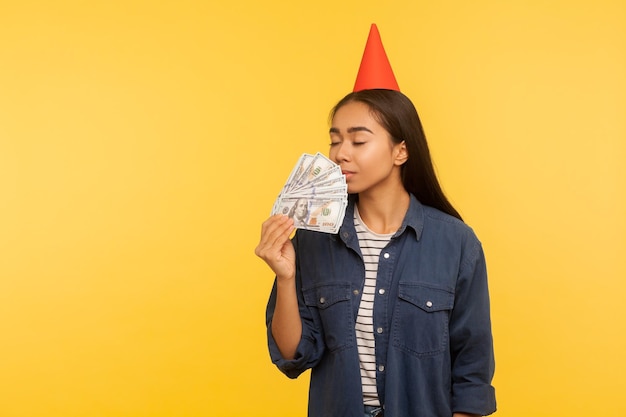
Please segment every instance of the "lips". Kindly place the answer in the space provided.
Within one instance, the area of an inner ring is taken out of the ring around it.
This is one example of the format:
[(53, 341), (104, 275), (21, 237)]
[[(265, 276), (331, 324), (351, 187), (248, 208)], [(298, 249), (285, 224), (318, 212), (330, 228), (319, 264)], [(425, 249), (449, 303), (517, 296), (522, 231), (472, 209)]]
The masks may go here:
[(353, 177), (354, 173), (353, 171), (352, 171), (342, 170), (342, 173), (345, 177), (347, 181), (352, 175)]

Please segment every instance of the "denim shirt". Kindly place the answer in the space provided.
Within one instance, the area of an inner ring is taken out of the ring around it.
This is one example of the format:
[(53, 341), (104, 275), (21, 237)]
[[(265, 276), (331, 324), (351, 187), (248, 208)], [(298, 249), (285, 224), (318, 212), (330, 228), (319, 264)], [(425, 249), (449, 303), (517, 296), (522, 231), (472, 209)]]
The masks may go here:
[[(494, 359), (486, 268), (482, 246), (471, 229), (461, 221), (438, 210), (421, 204), (412, 195), (410, 205), (402, 225), (380, 254), (373, 315), (378, 395), (387, 417), (451, 417), (454, 411), (486, 415), (495, 412), (495, 392), (491, 384), (494, 371)], [(362, 417), (364, 413), (355, 325), (365, 274), (364, 265), (353, 221), (354, 199), (350, 200), (342, 226), (336, 235), (299, 229), (292, 240), (296, 251), (296, 286), (302, 325), (302, 335), (294, 360), (287, 360), (282, 357), (271, 334), (271, 323), (275, 305), (276, 289), (274, 285), (267, 307), (267, 331), (270, 356), (279, 369), (291, 379), (311, 368), (308, 413), (309, 417)]]

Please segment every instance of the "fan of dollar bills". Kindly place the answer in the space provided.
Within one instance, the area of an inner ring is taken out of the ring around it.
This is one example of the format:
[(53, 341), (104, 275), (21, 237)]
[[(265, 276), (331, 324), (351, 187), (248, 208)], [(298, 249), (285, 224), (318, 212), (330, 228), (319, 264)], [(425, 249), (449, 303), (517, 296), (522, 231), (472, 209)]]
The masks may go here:
[(321, 153), (313, 155), (305, 153), (301, 156), (289, 177), (275, 203), (271, 215), (281, 213), (293, 218), (296, 228), (336, 234), (343, 221), (347, 204), (347, 187), (345, 177), (341, 172), (340, 167)]

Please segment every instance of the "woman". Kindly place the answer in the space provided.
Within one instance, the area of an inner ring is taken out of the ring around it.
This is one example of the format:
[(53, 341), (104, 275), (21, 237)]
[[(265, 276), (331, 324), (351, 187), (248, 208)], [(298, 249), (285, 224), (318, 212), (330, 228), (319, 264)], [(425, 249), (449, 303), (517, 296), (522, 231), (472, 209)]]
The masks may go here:
[(486, 415), (495, 411), (495, 394), (491, 383), (494, 365), (486, 269), (481, 244), (444, 195), (437, 180), (419, 117), (411, 101), (398, 90), (369, 89), (350, 93), (337, 104), (331, 113), (330, 158), (340, 166), (346, 177), (350, 201), (342, 227), (337, 235), (300, 230), (289, 240), (295, 225), (289, 217), (277, 214), (264, 222), (257, 253), (277, 275), (267, 308), (268, 339), (272, 361), (289, 377), (294, 378), (312, 368), (309, 401), (309, 417), (336, 416), (436, 417)]

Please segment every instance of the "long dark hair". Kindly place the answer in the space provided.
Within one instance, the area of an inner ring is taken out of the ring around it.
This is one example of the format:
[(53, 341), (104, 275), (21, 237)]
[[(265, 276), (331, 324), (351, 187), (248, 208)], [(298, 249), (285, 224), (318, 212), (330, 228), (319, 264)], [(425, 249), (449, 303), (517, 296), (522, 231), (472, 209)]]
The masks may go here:
[(373, 89), (352, 92), (339, 101), (331, 111), (329, 120), (333, 119), (338, 109), (351, 102), (361, 102), (368, 105), (377, 121), (389, 132), (394, 143), (405, 141), (409, 157), (407, 161), (401, 166), (401, 176), (403, 184), (406, 190), (414, 195), (421, 203), (438, 209), (461, 220), (461, 216), (448, 200), (443, 192), (437, 178), (424, 132), (416, 109), (408, 97), (398, 91), (382, 89)]

